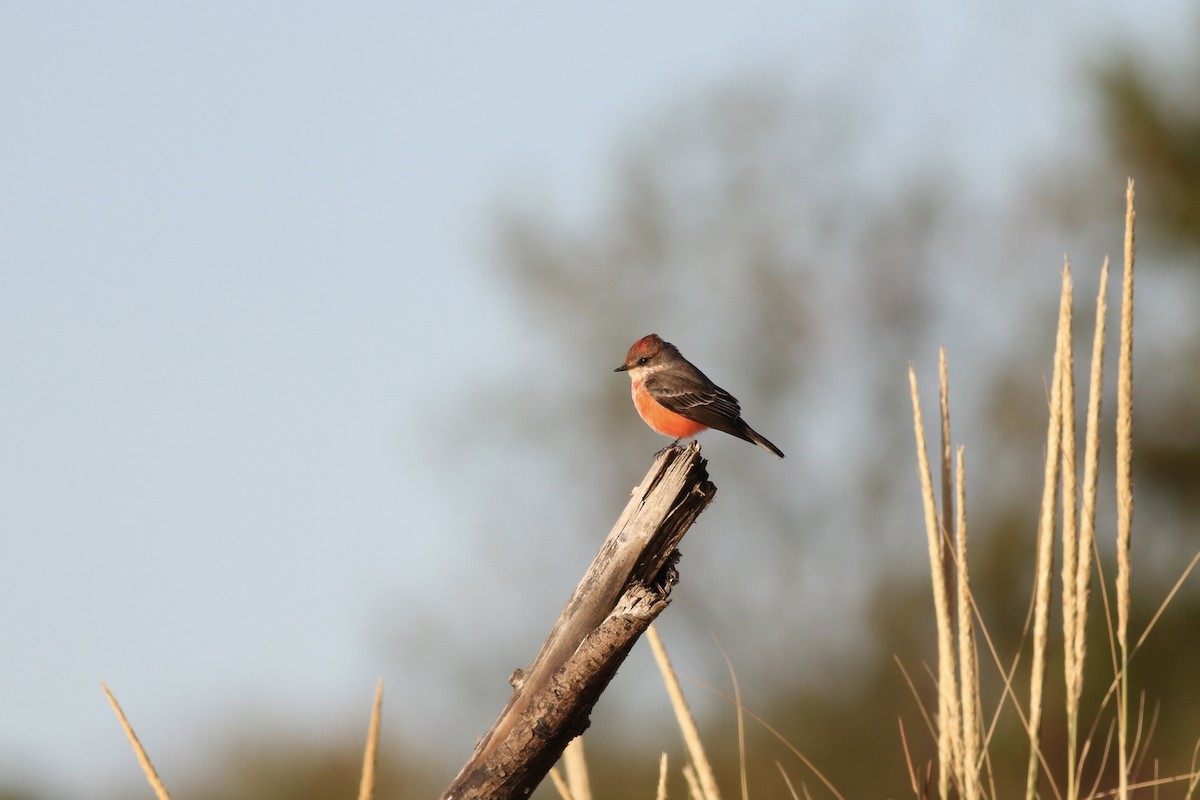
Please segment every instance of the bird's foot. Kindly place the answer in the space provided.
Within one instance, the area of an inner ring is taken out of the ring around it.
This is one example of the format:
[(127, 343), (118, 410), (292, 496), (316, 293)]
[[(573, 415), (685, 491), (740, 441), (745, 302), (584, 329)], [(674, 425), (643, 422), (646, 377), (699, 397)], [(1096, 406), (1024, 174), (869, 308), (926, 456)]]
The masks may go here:
[(675, 440), (658, 451), (654, 455), (656, 458), (671, 450), (678, 448), (680, 442), (682, 437), (674, 439)]

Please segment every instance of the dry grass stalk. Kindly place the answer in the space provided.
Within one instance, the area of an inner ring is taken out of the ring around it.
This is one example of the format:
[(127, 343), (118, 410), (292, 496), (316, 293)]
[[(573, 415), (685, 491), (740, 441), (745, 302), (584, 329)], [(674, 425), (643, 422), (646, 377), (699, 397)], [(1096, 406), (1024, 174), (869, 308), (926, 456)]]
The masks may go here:
[(967, 557), (967, 528), (965, 498), (964, 454), (961, 446), (957, 449), (955, 494), (957, 509), (955, 530), (956, 538), (958, 641), (959, 684), (961, 688), (962, 752), (961, 790), (964, 800), (976, 800), (980, 797), (979, 776), (979, 742), (978, 675), (974, 635), (974, 619), (972, 614)]
[(937, 723), (938, 733), (938, 782), (940, 797), (947, 797), (955, 749), (952, 743), (955, 730), (951, 723), (952, 709), (957, 719), (957, 701), (950, 699), (957, 696), (953, 665), (954, 661), (950, 601), (942, 565), (941, 530), (937, 506), (934, 496), (931, 470), (925, 443), (925, 432), (920, 409), (919, 396), (915, 372), (910, 363), (909, 376), (918, 459), (918, 469), (921, 485), (932, 579), (938, 638), (939, 666), (939, 684), (938, 691), (939, 707)]
[(567, 782), (564, 778), (556, 765), (549, 770), (549, 775), (554, 786), (559, 795), (562, 800), (575, 800), (570, 790)]
[(364, 754), (362, 774), (359, 793), (359, 800), (369, 800), (373, 797), (376, 779), (377, 754), (380, 736), (383, 689), (382, 677), (377, 682), (372, 708), (367, 740)]
[(920, 799), (920, 793), (917, 776), (913, 763), (902, 718), (898, 718), (899, 730), (902, 748), (905, 757), (907, 770), (910, 781), (910, 786), (916, 798)]
[[(1158, 776), (1159, 764), (1155, 761), (1155, 778), (1129, 784), (1129, 790), (1153, 789), (1156, 791), (1150, 797), (1158, 798), (1160, 796), (1156, 789), (1167, 785), (1187, 782), (1188, 786), (1185, 790), (1184, 800), (1189, 800), (1194, 796), (1195, 790), (1200, 781), (1200, 773), (1194, 770), (1178, 775), (1163, 777)], [(1115, 789), (1096, 793), (1090, 797), (1097, 800), (1119, 796), (1120, 789)]]
[(1146, 640), (1150, 632), (1175, 596), (1200, 561), (1200, 552), (1197, 552), (1177, 580), (1162, 602), (1149, 623), (1130, 652), (1131, 659), (1138, 652)]
[(901, 660), (893, 653), (893, 658), (913, 697), (924, 722), (932, 738), (936, 739), (936, 730), (934, 722), (930, 717), (912, 678)]
[[(1191, 574), (1200, 563), (1200, 552), (1197, 552), (1189, 563), (1184, 569), (1170, 591), (1166, 595), (1137, 641), (1129, 651), (1130, 662), (1135, 657), (1148, 638), (1149, 635), (1176, 595)], [(1119, 689), (1121, 677), (1119, 667), (1099, 704), (1102, 709), (1108, 706), (1109, 702)], [(1097, 717), (1085, 742), (1084, 749), (1081, 759), (1086, 755), (1089, 740), (1093, 737), (1101, 719)], [(1115, 649), (1115, 633), (1110, 630), (1111, 643), (1114, 656), (1114, 665), (1116, 664)], [(1106, 595), (1106, 612), (1108, 612)]]
[[(1076, 605), (1078, 561), (1082, 557), (1090, 558), (1090, 554), (1079, 548), (1077, 509), (1078, 494), (1076, 466), (1074, 361), (1072, 332), (1069, 328), (1062, 344), (1061, 409), (1061, 436), (1062, 522), (1061, 528), (1062, 558), (1061, 576), (1062, 586), (1064, 673), (1065, 686), (1071, 687), (1075, 679), (1076, 668), (1076, 639), (1083, 636), (1083, 631), (1078, 630)], [(1077, 702), (1069, 688), (1066, 694), (1066, 708), (1068, 724), (1068, 739), (1067, 800), (1076, 800), (1074, 761), (1076, 726), (1070, 721), (1078, 716)], [(1064, 275), (1070, 275), (1070, 264), (1068, 258), (1064, 262)]]
[[(1054, 794), (1061, 798), (1041, 749), (1041, 736), (1059, 479), (1062, 483), (1064, 674), (1068, 733), (1067, 798), (1097, 797), (1098, 784), (1081, 791), (1085, 761), (1098, 741), (1095, 723), (1081, 743), (1078, 725), (1084, 675), (1088, 613), (1095, 550), (1095, 522), (1108, 270), (1107, 259), (1101, 271), (1092, 348), (1082, 482), (1078, 484), (1071, 322), (1073, 290), (1069, 262), (1064, 265), (1050, 400), (1043, 494), (1037, 534), (1035, 586), (1027, 626), (1032, 626), (1032, 662), (1028, 718), (1010, 688), (1017, 661), (1004, 670), (981, 618), (978, 625), (1005, 683), (1004, 693), (1026, 726), (1030, 745), (1026, 798), (1035, 798), (1042, 770)], [(944, 351), (940, 360), (943, 446), (941, 519), (934, 497), (913, 368), (909, 369), (922, 491), (939, 636), (939, 701), (937, 723), (939, 790), (943, 798), (951, 788), (970, 800), (982, 795), (981, 768), (991, 769), (987, 752), (995, 717), (980, 745), (978, 674), (974, 644), (976, 608), (970, 593), (966, 548), (965, 495), (961, 448), (958, 453), (956, 490), (957, 515), (952, 557), (947, 551), (946, 524), (954, 505), (947, 500), (946, 481), (949, 410)], [(1158, 778), (1156, 761), (1154, 779), (1134, 785), (1130, 783), (1146, 758), (1157, 713), (1148, 722), (1142, 707), (1130, 742), (1128, 682), (1129, 663), (1179, 587), (1200, 560), (1198, 553), (1132, 648), (1129, 637), (1132, 494), (1132, 341), (1134, 242), (1133, 181), (1128, 185), (1118, 388), (1117, 435), (1117, 481), (1118, 521), (1116, 602), (1110, 605), (1102, 572), (1098, 573), (1110, 638), (1115, 679), (1100, 704), (1101, 711), (1115, 695), (1117, 707), (1094, 774), (1098, 783), (1115, 748), (1121, 784), (1110, 794), (1128, 799), (1130, 790), (1186, 781), (1189, 798), (1200, 785), (1198, 771), (1173, 778)], [(950, 592), (946, 563), (957, 566), (957, 572), (958, 674), (947, 682), (943, 668), (953, 662), (943, 656), (943, 620), (950, 615), (942, 601)], [(910, 781), (920, 797), (910, 762)], [(946, 697), (956, 678), (959, 690)], [(923, 705), (927, 726), (934, 727)]]
[(656, 629), (652, 623), (646, 631), (646, 635), (661, 673), (687, 749), (695, 772), (697, 787), (693, 793), (701, 800), (719, 800), (720, 796), (710, 762), (706, 758), (695, 723), (683, 694), (676, 674)]
[(705, 800), (696, 772), (692, 765), (688, 764), (683, 767), (682, 772), (688, 787), (688, 794), (689, 800)]
[(1116, 479), (1118, 524), (1117, 547), (1117, 638), (1120, 655), (1120, 688), (1118, 694), (1118, 748), (1120, 792), (1121, 800), (1128, 798), (1129, 789), (1128, 714), (1128, 620), (1130, 604), (1130, 580), (1131, 566), (1130, 553), (1133, 504), (1131, 466), (1132, 444), (1132, 351), (1133, 317), (1134, 229), (1135, 217), (1133, 180), (1128, 181), (1126, 198), (1127, 202), (1119, 352), (1116, 436)]
[[(954, 517), (951, 446), (950, 413), (947, 355), (944, 346), (939, 351), (939, 401), (941, 432), (940, 454), (942, 506), (939, 530), (939, 546), (941, 553), (943, 580), (948, 592), (955, 586), (955, 546), (950, 536), (951, 521)], [(957, 681), (953, 634), (952, 630), (949, 645), (950, 659), (943, 659), (939, 640), (939, 695), (945, 692), (945, 726), (950, 730), (949, 743), (952, 760), (952, 775), (961, 792), (964, 785), (964, 751), (961, 724), (961, 711)], [(954, 598), (948, 597), (948, 621), (952, 628), (955, 618)], [(939, 697), (939, 707), (943, 704)]]
[(1200, 785), (1200, 770), (1197, 765), (1198, 756), (1200, 756), (1200, 741), (1198, 741), (1196, 747), (1194, 748), (1191, 766), (1191, 775), (1186, 796), (1186, 800), (1190, 800), (1194, 795), (1198, 785)]
[(749, 800), (748, 781), (746, 766), (745, 725), (745, 710), (740, 691), (740, 684), (738, 680), (731, 660), (726, 650), (721, 646), (720, 641), (715, 641), (727, 667), (734, 692), (738, 738), (738, 746), (741, 788), (743, 800)]
[[(1020, 661), (1022, 648), (1018, 647), (1009, 666), (1005, 667), (995, 644), (976, 604), (973, 595), (968, 595), (972, 610), (979, 625), (978, 631), (987, 647), (989, 656), (1003, 683), (1003, 689), (1001, 701), (997, 703), (984, 735), (981, 747), (983, 764), (986, 768), (991, 788), (989, 793), (992, 798), (997, 796), (994, 784), (994, 776), (988, 747), (996, 730), (1006, 702), (1011, 704), (1022, 726), (1028, 728), (1028, 721), (1014, 687), (1014, 676)], [(1032, 602), (1021, 637), (1022, 643), (1028, 632), (1029, 619), (1032, 615)]]
[[(1156, 701), (1153, 713), (1144, 732), (1143, 725), (1145, 721), (1145, 705), (1146, 697), (1144, 691), (1140, 696), (1138, 714), (1138, 723), (1131, 749), (1131, 753), (1139, 753), (1132, 766), (1131, 774), (1139, 774), (1143, 763), (1149, 753), (1149, 749), (1157, 723), (1161, 705)], [(1158, 765), (1155, 760), (1156, 770)]]
[(146, 752), (136, 735), (116, 699), (106, 684), (102, 683), (101, 687), (111, 706), (116, 714), (122, 727), (134, 750), (139, 763), (158, 800), (170, 800), (170, 796), (152, 764)]
[[(814, 763), (774, 727), (761, 716), (757, 714), (749, 708), (742, 706), (742, 712), (757, 723), (770, 734), (812, 772), (834, 798), (838, 800), (846, 800), (834, 784), (820, 771)], [(734, 698), (722, 692), (711, 687), (706, 687), (717, 696), (731, 703), (735, 702)], [(806, 785), (802, 781), (801, 788), (804, 795), (808, 796)], [(932, 724), (929, 728), (932, 732)]]
[[(791, 781), (781, 763), (777, 761), (776, 765), (788, 789), (790, 796), (795, 800), (799, 800), (799, 796), (796, 791)], [(808, 795), (807, 790), (804, 795)]]
[(1082, 754), (1077, 761), (1079, 704), (1082, 694), (1086, 655), (1086, 632), (1091, 584), (1092, 555), (1095, 541), (1095, 515), (1100, 435), (1099, 424), (1103, 378), (1104, 340), (1107, 310), (1106, 300), (1109, 263), (1106, 257), (1102, 267), (1096, 304), (1085, 438), (1085, 454), (1082, 496), (1075, 575), (1071, 578), (1064, 567), (1064, 582), (1074, 581), (1074, 607), (1064, 601), (1064, 616), (1073, 615), (1074, 639), (1066, 643), (1066, 658), (1071, 667), (1066, 670), (1066, 700), (1068, 731), (1068, 800), (1076, 799), (1081, 778)]
[(656, 800), (667, 800), (668, 755), (665, 752), (661, 754), (659, 776), (656, 793)]
[[(996, 795), (990, 760), (988, 754), (988, 743), (994, 733), (1006, 700), (1011, 703), (1022, 724), (1028, 728), (1027, 718), (1018, 698), (1013, 690), (1013, 677), (1020, 659), (1020, 648), (1013, 658), (1013, 662), (1008, 668), (1004, 666), (982, 618), (971, 594), (970, 583), (966, 581), (959, 594), (959, 601), (966, 604), (972, 616), (972, 639), (973, 637), (973, 618), (979, 618), (979, 632), (983, 634), (984, 641), (988, 646), (991, 657), (1004, 683), (1003, 701), (998, 704), (978, 752), (983, 753), (974, 760), (974, 765), (970, 767), (978, 779), (980, 764), (986, 767), (991, 788), (991, 797)], [(925, 518), (926, 540), (930, 535), (931, 526), (930, 519), (936, 515), (934, 503), (932, 503), (932, 481), (929, 475), (929, 463), (924, 450), (924, 427), (918, 403), (916, 399), (916, 381), (911, 366), (908, 375), (914, 395), (913, 409), (914, 425), (917, 435), (918, 470), (922, 478), (922, 496), (925, 502)], [(961, 686), (961, 694), (971, 693), (971, 700), (959, 700), (959, 690), (955, 686), (953, 680), (942, 682), (946, 686), (946, 690), (955, 694), (954, 705), (970, 702), (978, 715), (979, 704), (978, 663), (973, 657), (975, 647), (971, 644), (972, 660), (976, 662), (968, 672), (972, 673), (971, 686)], [(901, 672), (917, 701), (918, 708), (922, 714), (931, 734), (941, 742), (939, 732), (935, 733), (934, 727), (916, 689), (903, 664), (896, 659)], [(949, 729), (952, 740), (965, 735), (965, 729), (956, 725)], [(936, 598), (938, 593), (937, 584), (943, 573), (935, 569), (931, 570), (935, 586), (934, 592)], [(961, 770), (956, 776), (960, 789), (960, 793), (964, 792), (965, 781)], [(1030, 606), (1030, 618), (1025, 619), (1027, 627), (1033, 614), (1033, 602)], [(1045, 765), (1041, 752), (1036, 750), (1038, 759)], [(941, 374), (944, 382), (944, 356), (943, 354)], [(962, 740), (958, 738), (958, 748), (964, 748)], [(940, 759), (947, 759), (940, 750)], [(938, 699), (941, 709), (943, 697)], [(968, 723), (978, 727), (978, 722)], [(953, 645), (949, 652), (953, 656)], [(960, 560), (966, 565), (965, 557)], [(961, 577), (968, 578), (965, 572)], [(943, 398), (948, 393), (943, 391)], [(931, 554), (931, 561), (935, 559)], [(948, 411), (948, 402), (945, 407)], [(1022, 633), (1023, 639), (1026, 633)], [(941, 685), (938, 690), (942, 691)]]
[[(1115, 721), (1110, 721), (1105, 738), (1105, 742), (1100, 761), (1095, 772), (1095, 777), (1090, 791), (1086, 797), (1093, 798), (1098, 797), (1099, 785), (1108, 762), (1112, 745)], [(1089, 736), (1087, 744), (1089, 745), (1093, 739), (1094, 734)], [(1085, 752), (1088, 746), (1085, 745)]]
[(1064, 269), (1063, 273), (1051, 392), (1042, 501), (1037, 536), (1031, 677), (1028, 732), (1030, 747), (1026, 787), (1026, 799), (1031, 800), (1036, 796), (1040, 758), (1040, 734), (1048, 636), (1050, 599), (1052, 584), (1053, 552), (1062, 424), (1062, 386), (1066, 369), (1064, 362), (1066, 343), (1070, 335), (1072, 285), (1069, 270)]
[(583, 736), (578, 736), (569, 743), (565, 749), (562, 760), (566, 775), (567, 784), (574, 800), (591, 800), (591, 795), (584, 752)]

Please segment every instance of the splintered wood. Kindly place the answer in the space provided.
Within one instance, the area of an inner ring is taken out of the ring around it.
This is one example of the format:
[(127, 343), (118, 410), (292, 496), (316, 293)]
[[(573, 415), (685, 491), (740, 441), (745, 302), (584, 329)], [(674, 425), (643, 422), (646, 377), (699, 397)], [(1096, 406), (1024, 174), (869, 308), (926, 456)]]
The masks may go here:
[(662, 451), (634, 494), (570, 598), (531, 666), (511, 679), (515, 692), (490, 730), (483, 736), (469, 761), (443, 795), (443, 800), (527, 797), (556, 762), (567, 744), (587, 728), (592, 708), (639, 637), (665, 607), (676, 579), (677, 545), (714, 496), (717, 488), (710, 482), (698, 443)]

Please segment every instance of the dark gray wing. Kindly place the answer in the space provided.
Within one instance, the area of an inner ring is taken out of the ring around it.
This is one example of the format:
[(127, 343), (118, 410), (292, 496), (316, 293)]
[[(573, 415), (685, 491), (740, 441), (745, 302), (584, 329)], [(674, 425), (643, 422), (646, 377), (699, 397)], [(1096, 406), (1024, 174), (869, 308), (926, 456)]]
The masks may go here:
[(752, 441), (745, 433), (745, 424), (740, 418), (741, 414), (739, 402), (732, 395), (714, 384), (697, 369), (689, 364), (690, 369), (675, 369), (667, 379), (660, 375), (651, 375), (644, 382), (645, 390), (665, 408), (689, 419), (715, 429)]

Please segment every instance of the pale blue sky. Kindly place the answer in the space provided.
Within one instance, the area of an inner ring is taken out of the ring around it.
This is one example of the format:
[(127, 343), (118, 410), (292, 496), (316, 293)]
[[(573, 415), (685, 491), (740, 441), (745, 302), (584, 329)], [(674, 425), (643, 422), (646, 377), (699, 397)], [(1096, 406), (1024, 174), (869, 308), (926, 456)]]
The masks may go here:
[[(776, 76), (810, 93), (853, 96), (866, 110), (881, 193), (909, 174), (888, 169), (944, 159), (986, 192), (1002, 192), (1015, 166), (1066, 135), (1089, 140), (1081, 64), (1116, 40), (1180, 45), (1188, 3), (742, 3), (732, 7), (693, 3), (513, 4), (484, 3), (256, 4), (5, 3), (0, 11), (0, 466), (0, 782), (28, 780), (67, 798), (137, 770), (97, 686), (109, 681), (159, 761), (197, 768), (193, 755), (234, 720), (261, 715), (306, 725), (359, 724), (377, 676), (389, 678), (404, 709), (404, 676), (394, 673), (397, 601), (451, 581), (454, 554), (443, 478), (427, 469), (439, 441), (426, 412), (439, 395), (458, 396), (468, 369), (503, 379), (524, 332), (510, 313), (488, 244), (490, 203), (507, 192), (534, 191), (571, 210), (598, 204), (617, 150), (658, 108), (740, 74)], [(392, 724), (415, 739), (426, 720), (401, 714)]]

